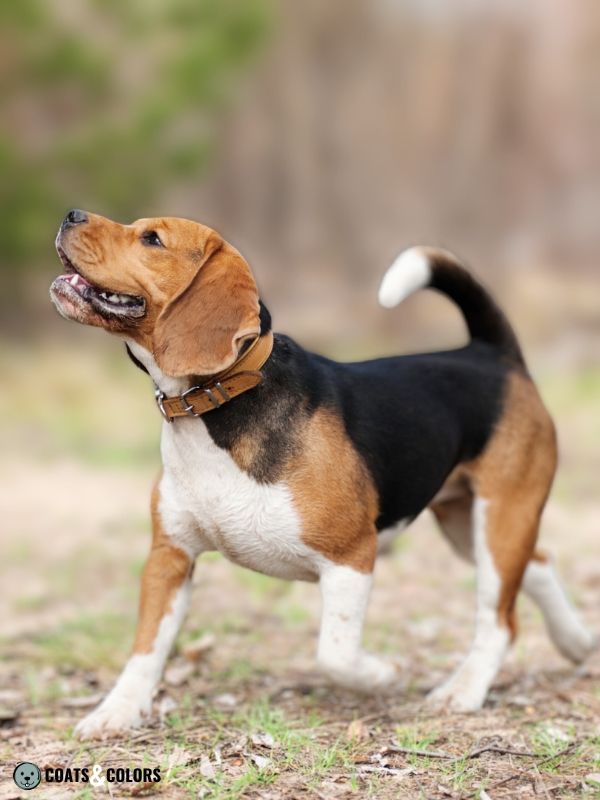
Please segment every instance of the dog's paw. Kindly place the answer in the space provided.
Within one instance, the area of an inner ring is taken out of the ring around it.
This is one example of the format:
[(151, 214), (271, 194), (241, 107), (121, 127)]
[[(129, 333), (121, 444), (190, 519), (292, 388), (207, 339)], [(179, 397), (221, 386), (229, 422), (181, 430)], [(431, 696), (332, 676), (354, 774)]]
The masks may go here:
[(563, 655), (574, 663), (579, 664), (583, 663), (591, 653), (598, 649), (599, 645), (599, 639), (589, 631), (577, 620), (577, 625), (573, 624), (567, 629), (554, 634), (553, 637), (556, 645)]
[(475, 681), (466, 681), (463, 676), (455, 675), (438, 687), (432, 690), (425, 699), (425, 704), (429, 709), (437, 711), (446, 711), (452, 713), (474, 713), (481, 709), (485, 701), (486, 693), (485, 689)]
[(109, 695), (97, 708), (81, 720), (76, 726), (74, 732), (79, 739), (103, 739), (120, 735), (132, 729), (140, 727), (150, 711), (150, 703), (143, 707), (136, 701), (130, 701), (122, 697), (114, 697)]
[(367, 653), (362, 653), (353, 663), (321, 663), (321, 668), (332, 682), (343, 687), (366, 693), (378, 692), (391, 687), (399, 681), (399, 672), (397, 666), (392, 661), (387, 661)]

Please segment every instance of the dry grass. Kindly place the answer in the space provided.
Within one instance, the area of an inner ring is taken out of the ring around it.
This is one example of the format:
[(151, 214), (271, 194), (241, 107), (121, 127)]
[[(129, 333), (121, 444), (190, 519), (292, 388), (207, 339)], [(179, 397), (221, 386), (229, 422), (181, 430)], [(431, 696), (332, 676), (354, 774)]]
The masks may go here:
[[(3, 661), (0, 671), (0, 799), (20, 797), (11, 777), (15, 763), (26, 758), (43, 766), (161, 766), (162, 780), (143, 791), (166, 798), (282, 798), (461, 798), (474, 797), (563, 798), (600, 796), (591, 775), (600, 773), (600, 657), (596, 656), (582, 669), (574, 670), (551, 649), (537, 613), (524, 599), (521, 604), (521, 634), (482, 713), (475, 716), (434, 716), (422, 709), (423, 694), (451, 670), (470, 643), (474, 583), (470, 569), (456, 560), (425, 515), (399, 541), (394, 553), (379, 563), (367, 633), (369, 648), (398, 655), (404, 665), (405, 688), (390, 698), (367, 698), (329, 688), (313, 669), (319, 602), (317, 587), (282, 582), (245, 572), (212, 555), (200, 559), (192, 608), (170, 670), (157, 695), (153, 725), (134, 735), (93, 747), (73, 740), (71, 729), (88, 704), (111, 686), (132, 639), (139, 574), (148, 542), (147, 495), (157, 463), (156, 444), (157, 425), (145, 380), (100, 352), (94, 370), (77, 350), (57, 373), (56, 350), (44, 348), (35, 354), (36, 382), (45, 386), (47, 405), (34, 398), (19, 415), (5, 413), (17, 394), (34, 387), (22, 354), (5, 354), (1, 366), (11, 389), (0, 403), (2, 518), (0, 611)], [(564, 375), (543, 380), (564, 441), (564, 467), (545, 520), (543, 540), (557, 555), (560, 568), (589, 625), (596, 626), (600, 595), (597, 479), (599, 374)], [(42, 786), (32, 796), (51, 798), (108, 796), (108, 791), (74, 783)], [(189, 669), (181, 650), (187, 641), (209, 633), (215, 645)], [(113, 797), (129, 797), (141, 787), (127, 783), (109, 786)], [(126, 407), (127, 413), (114, 418), (113, 409)]]

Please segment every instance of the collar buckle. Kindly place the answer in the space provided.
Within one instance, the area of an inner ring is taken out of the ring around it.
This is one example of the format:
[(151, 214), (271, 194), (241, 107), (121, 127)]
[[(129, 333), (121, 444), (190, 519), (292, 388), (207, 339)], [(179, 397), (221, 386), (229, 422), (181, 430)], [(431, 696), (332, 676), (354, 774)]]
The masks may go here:
[[(189, 416), (194, 417), (202, 416), (202, 413), (195, 412), (193, 405), (187, 401), (187, 396), (193, 393), (203, 392), (208, 398), (214, 408), (218, 408), (228, 401), (232, 399), (228, 392), (219, 381), (209, 386), (202, 386), (198, 385), (192, 387), (180, 395), (180, 400), (184, 410)], [(220, 399), (217, 395), (216, 391), (220, 395)]]
[[(213, 376), (204, 384), (193, 386), (179, 395), (169, 397), (155, 384), (155, 401), (163, 419), (170, 424), (176, 417), (199, 417), (209, 411), (219, 408), (237, 396), (257, 386), (263, 379), (261, 369), (270, 357), (274, 345), (273, 333), (269, 330), (266, 334), (258, 336), (241, 356), (229, 367)], [(222, 383), (227, 382), (227, 390)]]
[(160, 390), (158, 386), (155, 386), (155, 391), (154, 393), (157, 406), (161, 414), (167, 423), (172, 423), (173, 419), (168, 414), (164, 406), (164, 401), (166, 397), (165, 393)]

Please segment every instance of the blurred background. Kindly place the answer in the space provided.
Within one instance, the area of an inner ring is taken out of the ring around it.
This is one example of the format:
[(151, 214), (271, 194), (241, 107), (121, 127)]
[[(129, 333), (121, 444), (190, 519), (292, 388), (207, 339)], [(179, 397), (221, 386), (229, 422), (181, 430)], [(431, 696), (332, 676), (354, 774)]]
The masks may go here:
[[(462, 322), (449, 301), (425, 292), (390, 313), (376, 306), (378, 279), (401, 248), (418, 243), (442, 245), (458, 253), (491, 288), (511, 316), (559, 429), (562, 463), (555, 494), (556, 533), (579, 535), (584, 571), (598, 554), (600, 447), (600, 147), (600, 6), (593, 0), (542, 1), (342, 0), (291, 2), (212, 0), (84, 0), (0, 3), (0, 317), (0, 477), (3, 587), (0, 618), (6, 635), (37, 629), (42, 619), (72, 620), (74, 600), (84, 609), (134, 610), (114, 586), (98, 595), (89, 589), (113, 574), (115, 552), (123, 552), (122, 570), (138, 573), (147, 543), (147, 489), (158, 466), (159, 421), (146, 377), (132, 368), (117, 340), (63, 321), (50, 306), (46, 289), (60, 268), (52, 240), (67, 209), (78, 206), (124, 221), (161, 214), (186, 216), (215, 227), (248, 257), (277, 328), (334, 357), (353, 358), (456, 345), (465, 337)], [(598, 570), (581, 578), (598, 586)]]

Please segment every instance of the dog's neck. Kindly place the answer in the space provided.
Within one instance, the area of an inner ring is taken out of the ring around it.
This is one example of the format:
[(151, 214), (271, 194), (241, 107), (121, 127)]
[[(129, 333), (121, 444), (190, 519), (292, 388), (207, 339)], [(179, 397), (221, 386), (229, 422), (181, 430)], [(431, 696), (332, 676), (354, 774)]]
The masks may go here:
[(157, 388), (167, 396), (180, 395), (193, 385), (193, 377), (177, 377), (167, 376), (160, 368), (157, 364), (152, 353), (143, 346), (132, 340), (128, 339), (126, 344), (129, 354), (137, 365), (148, 373)]
[[(147, 372), (158, 389), (166, 396), (176, 396), (181, 394), (198, 383), (198, 376), (173, 377), (165, 374), (157, 364), (152, 353), (131, 339), (126, 339), (126, 345), (129, 356), (137, 366)], [(260, 302), (260, 337), (271, 330), (271, 314), (261, 300)], [(202, 376), (203, 382), (209, 381), (211, 376)]]

